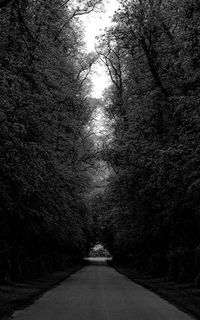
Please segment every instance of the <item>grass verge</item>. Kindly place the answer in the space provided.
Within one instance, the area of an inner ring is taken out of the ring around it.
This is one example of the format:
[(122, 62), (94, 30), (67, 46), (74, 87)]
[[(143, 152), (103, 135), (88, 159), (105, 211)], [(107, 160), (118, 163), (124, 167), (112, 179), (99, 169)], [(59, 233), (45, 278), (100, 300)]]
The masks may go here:
[(178, 283), (174, 281), (170, 281), (165, 278), (153, 278), (146, 274), (141, 274), (127, 266), (121, 266), (115, 265), (111, 263), (110, 265), (116, 270), (127, 277), (131, 280), (156, 293), (163, 298), (173, 304), (181, 310), (192, 315), (195, 319), (200, 319), (200, 288), (195, 287), (193, 283)]
[(5, 320), (9, 319), (11, 315), (14, 311), (23, 309), (31, 304), (47, 291), (53, 288), (58, 285), (68, 277), (72, 274), (81, 269), (85, 265), (84, 263), (77, 265), (72, 265), (68, 267), (63, 271), (55, 272), (48, 274), (36, 279), (22, 283), (15, 283), (11, 285), (0, 285), (0, 319)]

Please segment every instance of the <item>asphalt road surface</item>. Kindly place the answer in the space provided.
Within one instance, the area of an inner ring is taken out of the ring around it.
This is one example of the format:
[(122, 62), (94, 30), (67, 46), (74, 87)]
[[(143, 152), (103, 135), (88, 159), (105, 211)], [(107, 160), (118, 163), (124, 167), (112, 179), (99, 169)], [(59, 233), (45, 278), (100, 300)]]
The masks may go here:
[(11, 319), (20, 320), (192, 320), (193, 318), (179, 310), (155, 294), (134, 283), (124, 276), (120, 274), (110, 267), (102, 263), (103, 264), (92, 264), (84, 268), (71, 276), (54, 289), (46, 293), (32, 305), (24, 310), (15, 312)]

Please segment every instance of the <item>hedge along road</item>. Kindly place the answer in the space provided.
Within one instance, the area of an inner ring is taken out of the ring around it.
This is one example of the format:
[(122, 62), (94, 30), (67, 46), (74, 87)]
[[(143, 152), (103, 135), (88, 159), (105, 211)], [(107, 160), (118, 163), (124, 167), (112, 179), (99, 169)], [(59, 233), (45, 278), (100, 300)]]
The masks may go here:
[(85, 267), (65, 280), (57, 287), (46, 293), (32, 305), (21, 311), (16, 311), (10, 319), (21, 320), (112, 320), (190, 320), (195, 319), (190, 316), (177, 309), (177, 308), (150, 291), (131, 281), (104, 263), (98, 263), (89, 265)]

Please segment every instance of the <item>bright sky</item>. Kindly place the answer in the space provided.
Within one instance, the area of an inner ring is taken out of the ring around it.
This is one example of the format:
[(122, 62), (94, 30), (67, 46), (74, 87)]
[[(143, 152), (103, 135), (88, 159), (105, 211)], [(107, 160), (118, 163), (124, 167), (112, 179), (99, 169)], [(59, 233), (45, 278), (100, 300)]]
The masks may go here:
[[(119, 0), (104, 0), (104, 12), (92, 13), (83, 17), (83, 21), (85, 28), (85, 37), (86, 47), (88, 52), (95, 51), (95, 45), (96, 41), (95, 37), (101, 34), (105, 28), (110, 26), (113, 14), (118, 9), (119, 5)], [(109, 85), (109, 78), (105, 68), (100, 62), (94, 66), (95, 72), (94, 70), (91, 76), (93, 87), (92, 96), (96, 98), (100, 98), (104, 89)]]

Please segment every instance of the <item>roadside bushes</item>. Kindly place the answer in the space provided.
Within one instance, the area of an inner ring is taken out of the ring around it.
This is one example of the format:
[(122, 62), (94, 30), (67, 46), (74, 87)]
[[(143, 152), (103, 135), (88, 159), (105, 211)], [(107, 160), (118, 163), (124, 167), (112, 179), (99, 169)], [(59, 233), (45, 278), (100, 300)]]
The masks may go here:
[(40, 277), (40, 276), (57, 271), (64, 271), (68, 267), (75, 264), (82, 263), (80, 256), (75, 257), (69, 256), (69, 252), (51, 252), (41, 253), (35, 256), (24, 256), (18, 257), (12, 260), (10, 256), (1, 260), (0, 267), (0, 283), (7, 283), (20, 281), (24, 281)]
[(168, 275), (170, 279), (181, 281), (191, 281), (194, 277), (194, 253), (190, 250), (183, 247), (179, 247), (177, 248), (169, 251), (168, 258), (168, 262), (169, 266)]

